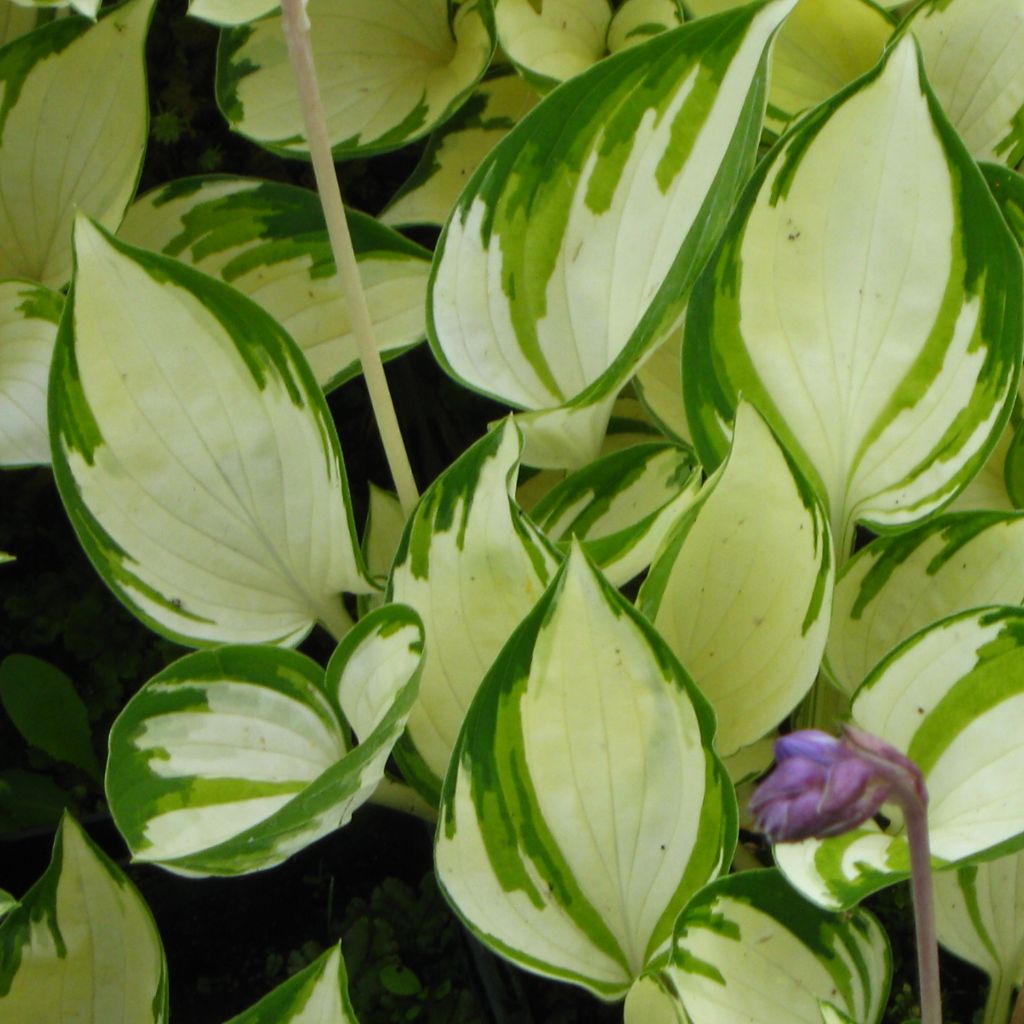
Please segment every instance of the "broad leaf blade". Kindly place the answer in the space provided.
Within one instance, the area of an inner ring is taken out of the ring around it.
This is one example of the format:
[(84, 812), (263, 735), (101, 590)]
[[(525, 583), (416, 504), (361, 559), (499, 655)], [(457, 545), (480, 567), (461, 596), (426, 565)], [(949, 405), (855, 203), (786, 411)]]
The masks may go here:
[[(480, 0), (460, 4), (450, 24), (448, 0), (348, 0), (342, 5), (329, 0), (310, 0), (307, 13), (313, 26), (312, 43), (330, 142), (337, 159), (395, 149), (429, 132), (458, 109), (486, 69), (494, 48), (490, 5)], [(298, 95), (283, 36), (281, 15), (277, 13), (242, 27), (224, 29), (218, 56), (216, 98), (232, 129), (272, 151), (291, 156), (307, 153)]]
[[(149, 193), (132, 204), (117, 235), (126, 242), (165, 253), (222, 280), (251, 298), (279, 322), (303, 351), (319, 383), (327, 391), (360, 373), (359, 352), (335, 267), (319, 201), (315, 193), (291, 186), (253, 179), (216, 176), (178, 180)], [(363, 214), (348, 210), (347, 218), (379, 352), (386, 361), (425, 339), (424, 305), (430, 253)]]
[[(920, 765), (929, 794), (929, 832), (933, 865), (942, 866), (1016, 850), (1024, 843), (1024, 796), (1018, 783), (1024, 768), (1024, 750), (1018, 740), (1024, 725), (1024, 612), (1017, 606), (976, 609), (950, 617), (912, 636), (877, 667), (856, 692), (851, 710), (855, 723), (887, 741)], [(838, 838), (775, 846), (776, 860), (794, 886), (819, 905), (837, 909), (852, 906), (869, 893), (909, 876), (909, 855), (898, 812), (885, 808), (893, 823), (885, 833), (873, 822)]]
[(824, 510), (809, 486), (752, 405), (740, 405), (732, 450), (718, 475), (709, 480), (698, 499), (671, 531), (641, 590), (638, 604), (687, 668), (715, 708), (719, 724), (718, 750), (729, 755), (773, 729), (802, 699), (815, 679), (827, 636), (834, 570), (831, 538)]
[(403, 602), (418, 611), (425, 626), (426, 653), (419, 699), (410, 718), (407, 736), (398, 751), (405, 776), (429, 799), (436, 799), (466, 712), (484, 674), (523, 616), (533, 607), (554, 571), (556, 559), (543, 537), (521, 513), (511, 498), (521, 443), (514, 426), (508, 420), (468, 450), (432, 484), (419, 501), (400, 544), (388, 588), (388, 599)]
[[(841, 555), (849, 551), (854, 521), (880, 529), (901, 528), (921, 519), (952, 498), (981, 467), (1009, 412), (1021, 360), (1023, 275), (1019, 249), (1006, 229), (980, 174), (935, 102), (921, 72), (913, 40), (903, 39), (873, 72), (802, 120), (763, 163), (688, 305), (683, 367), (688, 419), (705, 466), (715, 466), (725, 452), (727, 428), (741, 392), (762, 409), (776, 433), (797, 456), (827, 504)], [(859, 158), (848, 159), (856, 138)]]
[(50, 455), (46, 416), (47, 381), (55, 337), (63, 305), (62, 296), (42, 286), (23, 280), (0, 281), (0, 466), (17, 466), (49, 463)]
[(5, 198), (0, 210), (0, 277), (26, 277), (56, 289), (64, 285), (71, 274), (71, 226), (76, 210), (88, 213), (109, 229), (117, 226), (136, 186), (146, 143), (147, 119), (144, 47), (154, 0), (130, 0), (93, 25), (81, 18), (61, 19), (13, 42), (0, 53), (0, 192)]
[(764, 102), (765, 51), (793, 0), (779, 0), (667, 32), (603, 61), (546, 97), (488, 156), (463, 193), (438, 245), (430, 286), (428, 328), (432, 348), (446, 370), (469, 387), (531, 412), (522, 422), (523, 430), (542, 432), (542, 454), (533, 455), (528, 433), (526, 462), (558, 468), (583, 465), (596, 454), (615, 395), (647, 353), (668, 335), (682, 311), (687, 293), (750, 170)]
[[(178, 873), (231, 875), (269, 868), (346, 823), (382, 780), (386, 761), (405, 724), (416, 693), (422, 650), (422, 630), (414, 613), (400, 605), (389, 605), (364, 618), (342, 641), (325, 675), (318, 665), (294, 652), (266, 647), (225, 647), (186, 656), (149, 681), (124, 709), (111, 731), (106, 793), (115, 819), (136, 860), (155, 862)], [(345, 721), (361, 739), (358, 746), (348, 750)]]
[(124, 246), (82, 219), (76, 228), (76, 283), (59, 334), (51, 379), (51, 432), (57, 483), (83, 545), (104, 579), (136, 615), (164, 634), (188, 644), (252, 641), (295, 644), (319, 618), (340, 634), (350, 624), (339, 593), (367, 588), (355, 537), (340, 447), (323, 396), (295, 344), (267, 314), (231, 288), (170, 259)]
[(775, 1024), (779, 1021), (820, 1024), (819, 1003), (834, 1003), (855, 1022), (878, 1024), (885, 1008), (890, 984), (891, 960), (887, 936), (872, 915), (859, 910), (847, 915), (831, 915), (800, 899), (777, 871), (745, 871), (716, 881), (700, 892), (686, 908), (677, 922), (673, 954), (665, 972), (680, 995), (691, 1024)]
[(227, 1024), (359, 1024), (349, 999), (347, 974), (340, 945), (336, 945), (284, 982), (253, 1006), (230, 1020)]
[(881, 658), (919, 629), (957, 612), (988, 604), (1024, 604), (1024, 515), (975, 512), (938, 517), (907, 533), (878, 539), (857, 553), (843, 568), (836, 586), (831, 629), (826, 650), (826, 667), (833, 680), (848, 693), (852, 693)]
[(0, 926), (0, 1019), (46, 1024), (165, 1024), (167, 1017), (167, 980), (163, 949), (150, 912), (131, 882), (91, 841), (70, 816), (65, 816), (57, 833), (50, 867)]
[(920, 44), (928, 77), (942, 106), (974, 157), (979, 160), (999, 160), (1012, 167), (1024, 157), (1024, 10), (1014, 0), (928, 0), (916, 6), (906, 24)]
[(189, 0), (188, 14), (217, 25), (223, 26), (244, 24), (270, 13), (280, 7), (280, 0)]
[(470, 708), (446, 779), (435, 852), (438, 875), (446, 896), (480, 940), (528, 969), (574, 982), (605, 998), (620, 998), (668, 941), (675, 918), (689, 897), (721, 869), (736, 842), (735, 802), (724, 769), (712, 752), (713, 716), (703, 698), (649, 624), (604, 581), (577, 545), (554, 582), (496, 659)]

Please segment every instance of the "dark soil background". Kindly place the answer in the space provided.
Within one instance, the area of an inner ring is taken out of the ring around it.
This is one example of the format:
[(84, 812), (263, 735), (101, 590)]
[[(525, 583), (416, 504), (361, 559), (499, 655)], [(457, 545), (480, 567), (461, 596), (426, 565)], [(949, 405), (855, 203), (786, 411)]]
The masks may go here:
[[(182, 1024), (222, 1024), (342, 938), (354, 1003), (363, 1024), (415, 1021), (437, 1024), (593, 1024), (622, 1020), (620, 1007), (600, 1004), (579, 990), (523, 974), (502, 963), (469, 938), (438, 894), (431, 867), (431, 837), (424, 823), (370, 806), (359, 811), (350, 825), (273, 870), (237, 879), (186, 880), (149, 866), (131, 866), (97, 787), (83, 774), (27, 747), (0, 710), (0, 885), (21, 896), (45, 868), (59, 811), (68, 805), (104, 849), (125, 868), (151, 907), (165, 944), (170, 976), (172, 1020)], [(68, 673), (87, 705), (97, 753), (117, 712), (143, 682), (184, 651), (141, 626), (116, 601), (90, 566), (73, 535), (48, 468), (3, 472), (0, 506), (0, 549), (18, 556), (0, 572), (0, 658), (15, 652), (43, 657)], [(273, 157), (228, 131), (212, 97), (217, 30), (185, 15), (186, 0), (160, 0), (149, 40), (151, 138), (140, 187), (143, 191), (178, 177), (212, 172), (245, 174), (314, 187), (308, 164)], [(387, 371), (418, 482), (423, 488), (502, 413), (501, 407), (461, 389), (440, 372), (425, 345), (388, 364)], [(328, 398), (345, 451), (357, 522), (365, 518), (367, 482), (390, 483), (362, 380), (354, 380)], [(396, 153), (338, 166), (347, 203), (370, 214), (378, 213), (414, 167), (423, 146), (411, 146)], [(894, 939), (894, 997), (885, 1024), (900, 1024), (913, 1014), (914, 952), (905, 886), (870, 900)], [(969, 1024), (984, 1000), (982, 975), (947, 956), (944, 961), (947, 1021)], [(334, 646), (327, 636), (314, 632), (302, 649), (324, 662)], [(432, 247), (434, 234), (411, 232), (415, 240)]]

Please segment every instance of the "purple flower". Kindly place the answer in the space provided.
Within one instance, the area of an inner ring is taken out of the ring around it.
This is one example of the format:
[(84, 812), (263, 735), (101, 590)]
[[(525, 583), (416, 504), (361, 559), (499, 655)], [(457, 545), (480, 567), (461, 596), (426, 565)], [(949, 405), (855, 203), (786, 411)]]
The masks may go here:
[(922, 775), (916, 765), (897, 750), (873, 735), (851, 726), (846, 726), (842, 737), (838, 738), (817, 730), (802, 730), (780, 738), (775, 747), (777, 767), (751, 797), (750, 810), (758, 826), (772, 842), (796, 841), (812, 837), (825, 838), (842, 834), (860, 825), (875, 815), (887, 800), (912, 798), (926, 804), (927, 796)]

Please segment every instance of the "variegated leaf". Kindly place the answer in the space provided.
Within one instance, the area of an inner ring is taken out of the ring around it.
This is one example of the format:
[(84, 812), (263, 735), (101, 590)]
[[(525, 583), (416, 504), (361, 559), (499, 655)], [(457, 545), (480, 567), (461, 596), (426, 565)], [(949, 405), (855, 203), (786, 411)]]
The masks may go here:
[(325, 400), (299, 350), (273, 319), (235, 290), (167, 257), (133, 249), (108, 236), (84, 218), (76, 224), (76, 281), (56, 344), (50, 396), (54, 467), (61, 494), (84, 548), (105, 580), (134, 613), (160, 632), (186, 643), (261, 642), (297, 643), (318, 619), (339, 635), (351, 625), (340, 592), (368, 589), (357, 546), (341, 453)]
[(1016, 416), (1012, 412), (1010, 419), (1004, 427), (995, 446), (982, 467), (965, 488), (943, 511), (950, 512), (986, 511), (1013, 512), (1017, 507), (1009, 489), (1009, 482), (1012, 471), (1011, 453), (1018, 426), (1014, 421)]
[(134, 191), (144, 155), (148, 124), (144, 48), (154, 0), (132, 0), (112, 11), (95, 25), (80, 17), (61, 19), (18, 39), (0, 51), (0, 192), (0, 277), (25, 277), (57, 289), (66, 283), (71, 273), (71, 226), (76, 210), (89, 214), (111, 230), (117, 226)]
[(928, 78), (938, 99), (973, 156), (979, 160), (999, 160), (1012, 167), (1024, 157), (1024, 7), (1016, 0), (928, 0), (916, 6), (905, 27), (920, 43)]
[(66, 814), (57, 832), (50, 866), (13, 911), (0, 924), (0, 1020), (39, 1024), (166, 1024), (168, 1011), (166, 966), (160, 938), (147, 906), (126, 876), (96, 847), (73, 818)]
[(890, 985), (891, 959), (887, 936), (873, 916), (861, 909), (845, 915), (831, 915), (800, 899), (776, 870), (744, 872), (717, 880), (695, 896), (677, 921), (672, 957), (660, 973), (682, 1001), (691, 1024), (821, 1024), (820, 1003), (833, 1004), (857, 1024), (878, 1024), (885, 1008)]
[(1024, 419), (1014, 427), (1004, 463), (1004, 479), (1008, 496), (1016, 509), (1024, 508)]
[(613, 13), (609, 0), (547, 0), (539, 5), (531, 0), (492, 0), (498, 41), (509, 58), (531, 84), (545, 90), (586, 70), (606, 55), (606, 38)]
[(0, 466), (17, 466), (50, 463), (50, 448), (47, 421), (47, 382), (54, 343), (64, 301), (61, 295), (33, 282), (22, 280), (0, 281)]
[(652, 627), (600, 575), (576, 544), (561, 572), (506, 645), (485, 678), (467, 716), (445, 784), (434, 858), (443, 892), (472, 931), (491, 948), (533, 971), (574, 982), (607, 999), (620, 998), (669, 941), (674, 921), (687, 900), (726, 864), (736, 839), (735, 803), (725, 771), (711, 749), (715, 721), (708, 704)]
[[(118, 234), (126, 242), (165, 253), (221, 279), (255, 301), (282, 325), (303, 351), (319, 383), (327, 392), (361, 372), (358, 349), (337, 275), (320, 203), (315, 193), (291, 186), (253, 179), (218, 176), (180, 180), (154, 190), (132, 205)], [(347, 218), (378, 347), (384, 360), (396, 356), (425, 338), (424, 305), (431, 253), (364, 215), (349, 209)]]
[(566, 478), (539, 501), (530, 516), (549, 539), (565, 549), (575, 536), (612, 584), (621, 587), (647, 568), (670, 528), (697, 497), (702, 476), (690, 452), (666, 441), (634, 445), (603, 457)]
[(257, 19), (278, 9), (280, 5), (280, 0), (189, 0), (188, 14), (217, 25), (226, 26), (243, 24)]
[[(336, 159), (394, 149), (425, 135), (455, 112), (487, 69), (495, 44), (489, 1), (473, 0), (460, 4), (450, 22), (448, 0), (323, 0), (309, 0), (307, 11), (313, 28), (311, 38), (329, 137)], [(307, 154), (298, 95), (283, 36), (279, 12), (243, 26), (224, 29), (218, 56), (216, 98), (232, 129), (268, 149), (286, 155)]]
[(94, 20), (103, 0), (15, 0), (15, 3), (27, 8), (33, 8), (45, 12), (55, 9), (67, 8)]
[(1024, 514), (970, 512), (937, 517), (907, 533), (877, 539), (859, 552), (843, 567), (836, 585), (831, 628), (826, 649), (826, 670), (839, 687), (851, 695), (878, 661), (915, 632), (954, 613), (988, 604), (1024, 604)]
[(925, 517), (961, 490), (984, 462), (1009, 412), (1021, 360), (1023, 275), (1020, 253), (975, 166), (929, 92), (912, 39), (904, 38), (870, 74), (804, 119), (764, 161), (692, 296), (687, 315), (682, 372), (688, 419), (704, 464), (712, 468), (726, 452), (727, 430), (740, 393), (757, 404), (827, 502), (841, 560), (850, 550), (855, 521), (880, 529), (902, 528)]
[(387, 595), (416, 609), (425, 625), (426, 650), (420, 696), (410, 717), (407, 734), (397, 752), (406, 778), (428, 799), (436, 800), (465, 714), (484, 674), (516, 626), (539, 599), (558, 562), (543, 535), (524, 517), (511, 499), (522, 441), (508, 420), (466, 451), (425, 493), (407, 525), (396, 556)]
[(991, 192), (1002, 212), (1006, 223), (1019, 246), (1024, 247), (1024, 176), (999, 164), (984, 162), (979, 164)]
[[(1024, 748), (1018, 740), (1024, 727), (1024, 610), (1002, 606), (972, 610), (950, 617), (910, 637), (871, 672), (856, 694), (851, 708), (855, 724), (876, 734), (915, 761), (922, 770), (929, 795), (928, 821), (933, 865), (939, 867), (1012, 851), (1024, 844), (1024, 794), (1018, 782), (1024, 772)], [(908, 877), (909, 855), (898, 809), (886, 805), (882, 812), (892, 820), (887, 832), (874, 822), (836, 838), (775, 846), (775, 858), (794, 886), (819, 905), (836, 909), (851, 907), (869, 893)]]
[(677, 27), (683, 23), (682, 13), (676, 0), (625, 0), (617, 8), (608, 27), (606, 44), (609, 52), (614, 53), (642, 43), (652, 36)]
[(728, 755), (762, 737), (799, 703), (815, 679), (827, 636), (834, 570), (832, 544), (823, 507), (754, 407), (741, 403), (731, 453), (717, 475), (708, 480), (697, 501), (672, 530), (641, 589), (638, 604), (690, 672), (716, 710), (719, 725), (718, 750)]
[(934, 878), (936, 921), (939, 940), (946, 949), (977, 967), (989, 976), (990, 986), (983, 1020), (989, 1021), (1009, 1020), (1012, 994), (1024, 981), (1024, 854), (1017, 853), (980, 864), (967, 866), (956, 871), (938, 873)]
[(447, 220), (466, 182), (495, 144), (537, 104), (538, 92), (517, 74), (506, 74), (480, 83), (457, 113), (434, 133), (412, 175), (402, 186), (379, 217), (382, 222), (391, 225), (426, 224), (440, 226)]
[(306, 967), (293, 975), (249, 1009), (231, 1019), (227, 1024), (358, 1024), (348, 993), (348, 979), (340, 943), (324, 953)]
[[(422, 628), (412, 610), (392, 603), (367, 615), (341, 642), (325, 673), (316, 663), (292, 651), (256, 646), (229, 646), (187, 655), (150, 680), (126, 706), (111, 730), (106, 789), (112, 814), (136, 861), (154, 862), (181, 874), (232, 875), (270, 868), (348, 822), (353, 812), (366, 801), (384, 776), (385, 763), (403, 729), (416, 694), (422, 655)], [(362, 742), (350, 750), (346, 738), (346, 722)]]
[(490, 154), (466, 187), (438, 245), (429, 293), (428, 328), (435, 353), (448, 372), (472, 388), (530, 412), (519, 421), (527, 436), (524, 462), (555, 468), (582, 466), (597, 453), (615, 395), (647, 353), (670, 333), (685, 305), (687, 293), (750, 170), (764, 102), (765, 50), (795, 0), (773, 0), (661, 34), (603, 61), (546, 97)]

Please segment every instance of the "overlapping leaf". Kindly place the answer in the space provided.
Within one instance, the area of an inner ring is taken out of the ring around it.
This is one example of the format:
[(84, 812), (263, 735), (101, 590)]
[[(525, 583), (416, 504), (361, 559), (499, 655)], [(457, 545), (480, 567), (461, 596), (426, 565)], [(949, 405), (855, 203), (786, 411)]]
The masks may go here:
[[(329, 390), (360, 372), (359, 352), (337, 275), (319, 200), (313, 191), (252, 179), (217, 176), (179, 180), (152, 191), (132, 205), (118, 234), (124, 241), (168, 254), (212, 276), (217, 276), (254, 300), (281, 324), (301, 348), (322, 388)], [(425, 338), (424, 305), (430, 253), (357, 211), (348, 210), (347, 218), (378, 347), (385, 359), (399, 354)]]
[(439, 244), (431, 280), (428, 326), (432, 347), (447, 370), (469, 386), (531, 413), (520, 420), (528, 440), (523, 460), (534, 466), (582, 466), (597, 453), (615, 394), (648, 352), (669, 334), (684, 306), (687, 292), (751, 167), (764, 102), (765, 50), (794, 0), (775, 0), (672, 30), (603, 61), (546, 97), (488, 156), (463, 193)]
[(861, 909), (846, 915), (830, 915), (797, 897), (777, 871), (746, 871), (716, 881), (696, 895), (677, 921), (673, 952), (659, 973), (666, 988), (676, 992), (690, 1024), (776, 1024), (780, 1021), (816, 1024), (821, 1020), (820, 1004), (831, 1004), (850, 1021), (869, 1024), (880, 1022), (888, 996), (891, 968), (889, 946), (884, 932), (873, 916)]
[(732, 451), (720, 472), (707, 483), (697, 501), (673, 528), (641, 589), (638, 603), (714, 705), (719, 723), (718, 749), (727, 755), (755, 741), (777, 725), (805, 695), (816, 677), (827, 634), (834, 568), (832, 546), (824, 510), (798, 468), (790, 461), (754, 407), (743, 403), (738, 412)]
[(907, 533), (878, 539), (857, 553), (844, 567), (836, 584), (831, 628), (826, 649), (826, 669), (840, 687), (851, 694), (880, 659), (919, 629), (957, 612), (988, 604), (1024, 604), (1024, 514), (972, 512), (938, 517)]
[(853, 524), (860, 520), (880, 529), (908, 526), (953, 497), (982, 465), (1009, 413), (1021, 359), (1023, 274), (1019, 252), (973, 163), (934, 100), (920, 70), (914, 43), (905, 37), (875, 70), (802, 121), (761, 166), (718, 250), (695, 289), (688, 309), (683, 361), (687, 415), (703, 462), (714, 467), (726, 451), (727, 432), (740, 392), (757, 404), (826, 500), (842, 557), (849, 551)]
[[(416, 695), (422, 655), (422, 628), (410, 609), (392, 604), (370, 613), (343, 639), (325, 672), (315, 663), (292, 651), (268, 647), (224, 647), (185, 656), (149, 681), (120, 714), (111, 732), (106, 792), (114, 818), (136, 860), (155, 862), (179, 873), (230, 875), (269, 868), (347, 822), (383, 778), (385, 764), (403, 728)], [(360, 744), (350, 750), (345, 733), (348, 726), (359, 736)]]
[(270, 13), (280, 7), (280, 0), (189, 0), (188, 14), (221, 26), (243, 24)]
[[(314, 29), (311, 36), (329, 138), (337, 159), (397, 148), (429, 132), (458, 109), (488, 66), (495, 44), (490, 6), (482, 0), (460, 3), (450, 23), (448, 0), (347, 0), (342, 5), (330, 0), (309, 0), (307, 12)], [(218, 57), (217, 100), (232, 129), (267, 148), (287, 156), (306, 153), (298, 95), (278, 13), (240, 27), (224, 29)]]
[(165, 1024), (168, 1015), (166, 966), (159, 936), (148, 908), (130, 881), (92, 842), (71, 816), (65, 816), (58, 830), (49, 867), (16, 908), (0, 924), (0, 1020), (44, 1024)]
[(701, 475), (690, 451), (664, 441), (634, 445), (601, 458), (566, 478), (538, 502), (530, 515), (549, 539), (567, 549), (571, 538), (576, 537), (612, 584), (622, 586), (646, 569), (669, 529), (697, 496)]
[(920, 44), (929, 80), (942, 106), (974, 157), (979, 160), (999, 160), (1012, 167), (1024, 157), (1024, 8), (1015, 0), (928, 0), (916, 6), (907, 23), (907, 31), (912, 32)]
[(936, 923), (940, 942), (944, 947), (989, 975), (990, 987), (983, 1020), (1000, 1021), (1009, 1017), (1012, 992), (1024, 982), (1024, 854), (1017, 854), (939, 874), (935, 878)]
[(687, 900), (726, 864), (736, 839), (735, 801), (724, 769), (712, 752), (714, 720), (708, 705), (651, 625), (607, 584), (576, 545), (558, 576), (500, 654), (484, 680), (466, 718), (445, 784), (435, 855), (442, 890), (474, 933), (488, 945), (528, 969), (578, 983), (603, 998), (620, 998), (669, 941), (675, 919)]
[[(851, 705), (854, 723), (882, 738), (915, 761), (922, 770), (929, 794), (929, 832), (933, 863), (940, 866), (1012, 851), (1024, 844), (1024, 795), (1018, 782), (1024, 769), (1024, 749), (1018, 740), (1024, 725), (1024, 609), (999, 606), (954, 615), (914, 635), (875, 668), (858, 690)], [(908, 877), (909, 856), (898, 810), (886, 806), (884, 813), (892, 819), (887, 832), (873, 821), (841, 837), (775, 846), (776, 860), (792, 883), (811, 900), (829, 908), (851, 907), (868, 893)]]
[(434, 133), (413, 173), (379, 217), (383, 223), (393, 225), (428, 224), (440, 227), (447, 219), (468, 179), (491, 149), (537, 102), (539, 93), (518, 75), (506, 74), (480, 83), (472, 95), (453, 117)]
[(51, 459), (46, 417), (47, 382), (54, 342), (63, 305), (63, 297), (40, 285), (24, 280), (0, 281), (0, 466), (46, 464)]
[(117, 226), (134, 191), (145, 149), (148, 121), (144, 47), (154, 0), (132, 0), (112, 11), (95, 25), (80, 17), (61, 19), (18, 39), (0, 51), (0, 253), (0, 277), (25, 277), (55, 288), (65, 285), (71, 273), (71, 225), (76, 210), (89, 214), (111, 230)]
[(54, 466), (62, 497), (85, 549), (103, 577), (130, 609), (154, 628), (186, 643), (266, 641), (296, 644), (318, 618), (340, 635), (350, 623), (339, 593), (367, 589), (355, 536), (340, 449), (324, 398), (299, 350), (274, 320), (238, 292), (171, 259), (125, 246), (81, 219), (76, 228), (77, 277), (55, 350), (50, 399)]
[(405, 774), (427, 798), (436, 799), (466, 712), (484, 674), (516, 626), (537, 601), (554, 570), (557, 561), (546, 540), (521, 513), (511, 499), (521, 444), (516, 428), (508, 420), (464, 453), (424, 494), (406, 529), (397, 553), (387, 596), (415, 608), (425, 624), (426, 653), (419, 699), (411, 715), (407, 735), (398, 751)]

